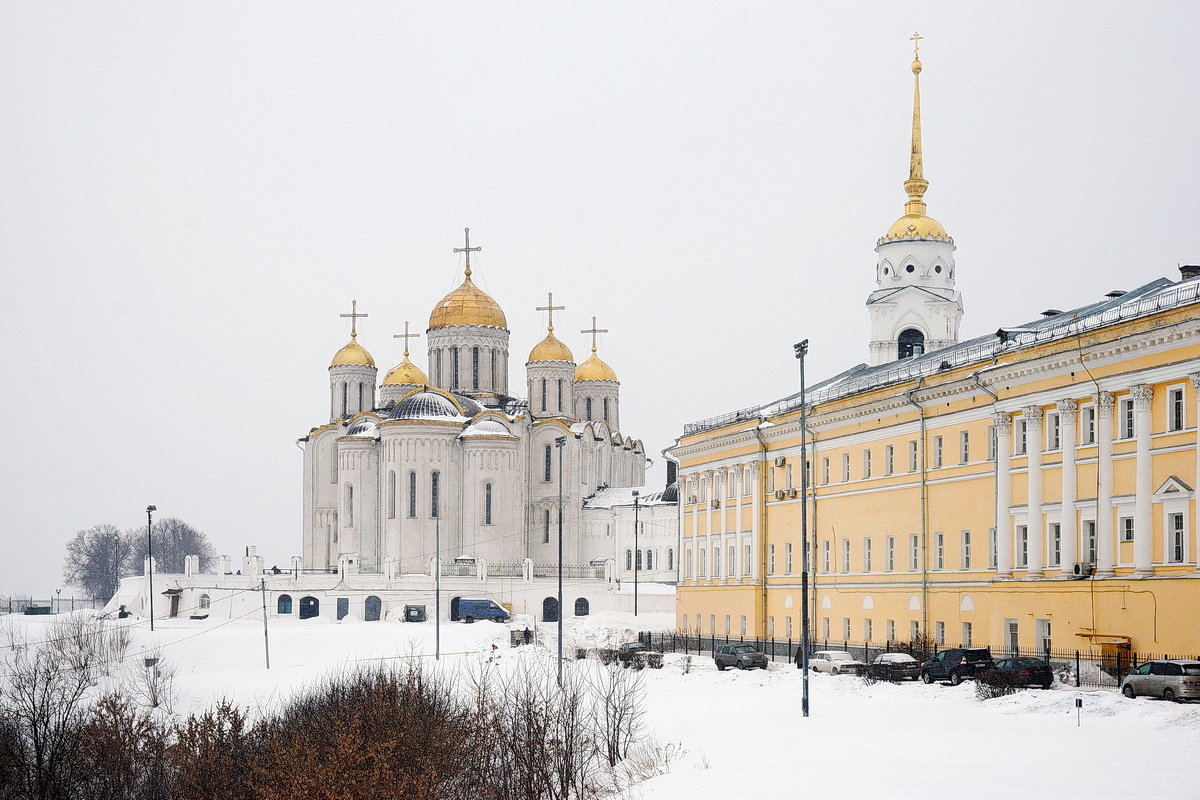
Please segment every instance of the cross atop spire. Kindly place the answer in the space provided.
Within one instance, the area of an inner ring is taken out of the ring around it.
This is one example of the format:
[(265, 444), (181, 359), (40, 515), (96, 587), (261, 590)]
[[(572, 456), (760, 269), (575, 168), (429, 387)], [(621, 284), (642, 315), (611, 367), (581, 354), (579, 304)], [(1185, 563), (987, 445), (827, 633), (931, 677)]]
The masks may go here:
[(609, 329), (599, 329), (597, 326), (597, 319), (594, 315), (592, 318), (592, 329), (581, 330), (581, 333), (592, 334), (592, 344), (591, 349), (594, 354), (597, 349), (597, 340), (596, 335), (602, 333), (608, 333)]
[(345, 318), (351, 318), (352, 324), (351, 337), (356, 339), (356, 324), (357, 318), (365, 318), (369, 316), (367, 313), (357, 313), (357, 301), (352, 299), (352, 312), (348, 314), (344, 313), (340, 314), (340, 317)]
[(553, 303), (553, 296), (552, 292), (548, 292), (548, 305), (546, 306), (536, 307), (536, 311), (548, 311), (548, 331), (552, 333), (554, 329), (553, 322), (553, 312), (557, 310), (565, 310), (565, 306), (555, 306)]
[(914, 32), (914, 33), (910, 40), (914, 42), (914, 61), (919, 61), (919, 41), (924, 38), (918, 32)]
[(469, 228), (464, 228), (465, 244), (464, 248), (454, 248), (453, 253), (466, 253), (465, 278), (469, 280), (472, 273), (470, 259), (471, 252), (477, 252), (481, 251), (482, 247), (471, 247), (469, 241)]
[(421, 334), (411, 333), (409, 331), (409, 321), (405, 320), (405, 330), (404, 334), (394, 334), (392, 338), (399, 338), (404, 340), (404, 355), (407, 359), (409, 355), (409, 345), (408, 340), (411, 339), (419, 338)]
[(922, 38), (918, 32), (909, 39), (914, 42), (914, 60), (911, 68), (914, 75), (914, 92), (911, 147), (910, 156), (910, 175), (904, 186), (908, 199), (905, 208), (905, 213), (922, 215), (926, 214), (926, 205), (923, 198), (929, 184), (923, 177), (923, 159), (921, 133), (920, 98), (919, 75), (922, 70), (921, 62), (917, 58), (919, 42)]

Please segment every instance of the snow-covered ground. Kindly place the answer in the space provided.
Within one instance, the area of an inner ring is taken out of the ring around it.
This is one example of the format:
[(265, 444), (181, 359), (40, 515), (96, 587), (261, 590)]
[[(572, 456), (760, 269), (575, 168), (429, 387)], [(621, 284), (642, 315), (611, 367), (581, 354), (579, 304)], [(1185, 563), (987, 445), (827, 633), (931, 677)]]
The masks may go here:
[[(987, 798), (1194, 798), (1200, 794), (1200, 704), (1178, 705), (1150, 699), (1127, 700), (1110, 691), (1032, 690), (983, 703), (975, 699), (973, 686), (863, 684), (857, 677), (812, 675), (810, 718), (800, 717), (800, 673), (789, 663), (774, 663), (768, 671), (716, 671), (710, 657), (694, 656), (689, 674), (683, 674), (681, 655), (668, 655), (663, 670), (645, 670), (649, 728), (660, 745), (672, 745), (676, 755), (667, 772), (631, 789), (628, 796), (648, 800), (722, 798), (739, 795), (789, 798), (821, 790), (840, 795), (922, 799), (954, 792), (979, 800)], [(163, 620), (152, 634), (144, 622), (136, 623), (128, 662), (139, 665), (143, 652), (155, 651), (177, 671), (175, 712), (200, 711), (221, 696), (253, 709), (272, 706), (332, 669), (382, 659), (433, 658), (434, 624), (287, 619), (270, 623), (271, 670), (265, 669), (262, 620), (211, 621)], [(443, 669), (495, 657), (501, 667), (528, 659), (550, 659), (557, 626), (536, 626), (544, 647), (509, 648), (509, 626), (481, 621), (474, 624), (445, 623), (440, 627)], [(658, 629), (671, 623), (670, 616), (611, 613), (567, 622), (566, 649), (614, 645), (630, 639), (634, 630)], [(24, 629), (31, 641), (46, 638), (52, 617), (9, 617), (4, 621)], [(1084, 700), (1078, 726), (1075, 699)], [(513, 626), (520, 630), (531, 619), (518, 618)], [(595, 661), (569, 668), (596, 669)]]

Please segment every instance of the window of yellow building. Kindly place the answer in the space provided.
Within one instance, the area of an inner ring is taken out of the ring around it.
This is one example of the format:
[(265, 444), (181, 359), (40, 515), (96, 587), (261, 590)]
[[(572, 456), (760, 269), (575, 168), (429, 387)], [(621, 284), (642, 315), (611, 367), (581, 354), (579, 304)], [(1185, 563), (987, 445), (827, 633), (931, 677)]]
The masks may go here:
[(1024, 455), (1027, 451), (1027, 437), (1028, 425), (1025, 419), (1018, 417), (1015, 421), (1013, 425), (1014, 444), (1013, 451), (1015, 455)]
[(918, 570), (919, 566), (919, 538), (917, 534), (910, 534), (910, 564), (909, 568), (912, 572)]
[(944, 534), (940, 532), (935, 533), (935, 569), (940, 570), (944, 568)]
[(971, 531), (967, 530), (961, 531), (961, 568), (966, 570), (971, 568)]
[(863, 572), (871, 572), (872, 568), (872, 541), (869, 537), (864, 539), (863, 550)]
[(863, 451), (862, 478), (868, 480), (871, 476), (871, 451), (868, 449)]
[(959, 464), (967, 464), (969, 461), (969, 455), (970, 451), (969, 444), (969, 431), (961, 431), (959, 438)]
[(935, 621), (935, 641), (938, 646), (945, 646), (945, 623), (942, 621)]
[(915, 440), (911, 440), (908, 444), (909, 456), (909, 463), (908, 472), (916, 472), (918, 467), (917, 450), (917, 443)]
[(830, 461), (828, 457), (824, 457), (822, 460), (822, 485), (828, 485), (830, 481)]
[(990, 569), (996, 569), (998, 561), (998, 540), (996, 528), (989, 528), (989, 535), (988, 565)]
[(933, 468), (941, 468), (943, 465), (943, 436), (935, 436), (933, 439)]
[(1024, 567), (1028, 565), (1028, 546), (1029, 542), (1028, 529), (1026, 525), (1019, 525), (1017, 529), (1018, 555), (1017, 566)]
[(792, 574), (793, 570), (793, 547), (791, 543), (785, 543), (785, 574)]
[(1132, 517), (1121, 517), (1119, 521), (1120, 539), (1121, 542), (1134, 542), (1134, 521)]
[(848, 482), (850, 479), (850, 455), (846, 452), (842, 457), (842, 482)]
[(775, 545), (771, 543), (768, 547), (768, 574), (775, 574)]
[(1167, 541), (1165, 549), (1168, 562), (1173, 563), (1183, 563), (1186, 559), (1186, 552), (1185, 515), (1181, 513), (1170, 513), (1167, 519)]
[(972, 622), (963, 622), (962, 625), (961, 644), (965, 647), (972, 647)]
[(849, 539), (842, 539), (842, 562), (841, 573), (849, 573), (850, 569), (851, 549), (851, 544)]
[(994, 461), (997, 456), (997, 442), (996, 438), (997, 434), (995, 425), (988, 426), (988, 443), (987, 460)]
[(822, 542), (822, 572), (827, 573), (831, 572), (831, 566), (830, 561), (831, 557), (830, 552), (830, 543), (827, 539)]
[[(773, 638), (775, 634), (775, 616), (768, 616), (768, 636)], [(745, 619), (743, 616), (743, 620)]]
[(885, 570), (890, 572), (894, 570), (895, 556), (895, 536), (887, 536), (885, 542)]
[(843, 618), (843, 625), (842, 638), (845, 640), (849, 640), (851, 633), (851, 622), (850, 618)]
[(1050, 540), (1049, 544), (1050, 550), (1048, 566), (1061, 566), (1061, 523), (1052, 523), (1049, 525), (1050, 535)]
[(822, 638), (827, 640), (830, 635), (830, 621), (828, 617), (822, 617)]
[(1046, 431), (1046, 449), (1049, 451), (1056, 451), (1061, 449), (1061, 439), (1060, 416), (1057, 412), (1051, 412), (1046, 415), (1045, 425)]
[(895, 622), (891, 619), (887, 619), (885, 625), (886, 639), (890, 642), (895, 641)]
[(1167, 413), (1167, 426), (1169, 431), (1180, 431), (1186, 427), (1186, 421), (1184, 399), (1184, 386), (1171, 387), (1166, 393)]
[(889, 444), (885, 446), (884, 470), (884, 474), (889, 476), (893, 474), (894, 470), (894, 446)]
[(872, 637), (873, 629), (872, 620), (868, 618), (864, 620), (864, 641), (869, 642), (872, 640), (873, 636)]
[(1120, 424), (1120, 438), (1127, 439), (1131, 439), (1135, 437), (1135, 421), (1134, 402), (1132, 397), (1127, 396), (1120, 399), (1120, 412), (1119, 416)]

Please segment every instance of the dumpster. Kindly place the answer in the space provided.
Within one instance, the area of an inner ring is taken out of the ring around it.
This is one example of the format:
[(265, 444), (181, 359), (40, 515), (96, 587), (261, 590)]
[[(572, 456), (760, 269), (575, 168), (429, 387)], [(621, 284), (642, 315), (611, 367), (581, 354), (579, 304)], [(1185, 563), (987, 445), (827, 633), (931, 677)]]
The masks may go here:
[(404, 605), (404, 622), (425, 622), (427, 618), (426, 615), (426, 607), (423, 605)]
[(25, 608), (24, 613), (26, 615), (52, 615), (52, 610), (50, 606), (38, 606), (30, 605)]

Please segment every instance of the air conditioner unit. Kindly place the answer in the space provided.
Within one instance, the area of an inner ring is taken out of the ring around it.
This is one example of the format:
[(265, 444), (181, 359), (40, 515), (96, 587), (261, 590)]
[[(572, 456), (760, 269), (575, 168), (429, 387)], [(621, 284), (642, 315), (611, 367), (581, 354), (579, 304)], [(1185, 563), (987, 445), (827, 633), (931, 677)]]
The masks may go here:
[(1088, 562), (1075, 562), (1072, 567), (1071, 576), (1076, 579), (1085, 579), (1090, 577), (1092, 572), (1092, 565)]
[(710, 508), (720, 508), (720, 500), (716, 499), (710, 501)]
[(689, 504), (690, 503), (696, 503), (697, 501), (697, 496), (695, 495), (690, 495), (688, 499)]
[(785, 490), (775, 490), (775, 499), (780, 500), (784, 499), (785, 494)]
[(793, 488), (788, 490), (787, 496), (790, 498), (794, 498), (798, 497), (799, 493), (798, 489)]
[(776, 457), (773, 464), (777, 467), (781, 467), (785, 466), (786, 462), (786, 457)]

